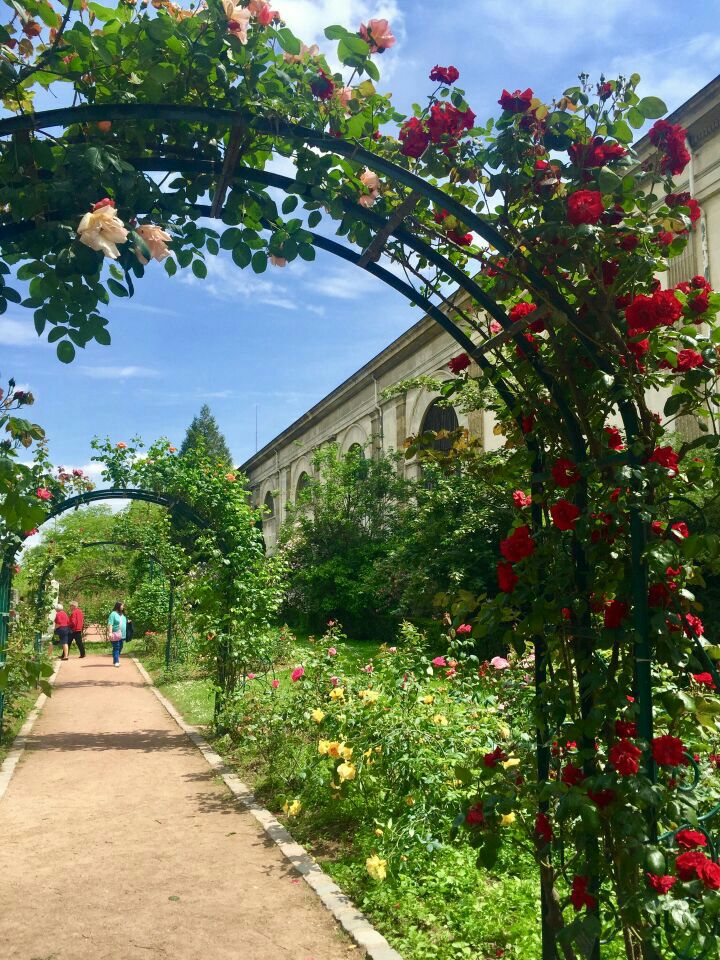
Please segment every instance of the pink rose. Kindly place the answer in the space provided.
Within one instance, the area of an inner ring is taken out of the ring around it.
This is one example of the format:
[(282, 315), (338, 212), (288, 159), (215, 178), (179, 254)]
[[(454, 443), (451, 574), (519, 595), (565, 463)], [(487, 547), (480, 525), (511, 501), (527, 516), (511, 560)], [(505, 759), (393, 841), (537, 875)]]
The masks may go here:
[(362, 668), (365, 672), (369, 674), (373, 672), (375, 670), (374, 669), (373, 665), (369, 663), (370, 664), (368, 664)]
[(305, 673), (304, 667), (301, 666), (292, 671), (291, 678), (292, 682), (297, 682)]
[(490, 662), (491, 666), (498, 670), (503, 670), (509, 668), (510, 664), (508, 660), (501, 657), (497, 656), (492, 658)]
[(392, 646), (388, 648), (388, 652), (392, 653), (396, 653), (397, 651), (397, 647), (393, 646)]
[(473, 627), (469, 624), (460, 624), (456, 630), (456, 634), (460, 635), (467, 634), (471, 633)]
[(370, 46), (370, 53), (376, 53), (392, 47), (396, 43), (396, 39), (393, 35), (387, 19), (370, 19), (367, 24), (361, 24), (359, 31), (360, 35)]
[(38, 499), (46, 501), (51, 499), (52, 495), (49, 489), (43, 487), (39, 487), (36, 491), (36, 495)]
[(439, 656), (432, 660), (432, 665), (436, 667), (446, 667), (447, 663), (445, 657)]
[(253, 673), (248, 673), (247, 675), (247, 679), (250, 680), (252, 680), (256, 678), (256, 675)]
[(339, 682), (339, 678), (333, 675), (330, 679), (331, 684), (334, 688), (338, 686)]
[(273, 689), (277, 689), (278, 688), (280, 684), (280, 680), (276, 678), (272, 680), (271, 685)]
[(329, 647), (327, 651), (327, 655), (331, 657), (333, 657), (337, 655), (337, 649), (333, 647)]

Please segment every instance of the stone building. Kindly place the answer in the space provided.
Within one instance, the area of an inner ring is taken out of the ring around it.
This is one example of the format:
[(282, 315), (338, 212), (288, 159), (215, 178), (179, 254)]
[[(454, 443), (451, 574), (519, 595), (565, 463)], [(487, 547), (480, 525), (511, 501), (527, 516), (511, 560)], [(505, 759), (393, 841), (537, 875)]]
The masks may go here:
[[(443, 380), (449, 376), (447, 362), (460, 351), (455, 341), (430, 318), (424, 317), (241, 466), (249, 477), (254, 503), (265, 505), (269, 513), (263, 525), (268, 546), (271, 550), (287, 507), (310, 475), (312, 451), (324, 443), (337, 442), (343, 453), (356, 443), (366, 449), (368, 455), (402, 449), (405, 439), (422, 431), (463, 426), (482, 438), (485, 449), (493, 449), (501, 442), (493, 433), (492, 415), (483, 412), (465, 415), (437, 405), (435, 397), (423, 389), (412, 389), (404, 397), (383, 400), (381, 392), (403, 380), (424, 375)], [(704, 274), (715, 287), (720, 286), (720, 75), (666, 119), (687, 128), (691, 162), (676, 183), (677, 192), (688, 190), (701, 204), (702, 217), (694, 230), (685, 253), (671, 262), (666, 281), (670, 286), (697, 274)], [(641, 159), (653, 149), (646, 136), (636, 146)], [(405, 469), (412, 471), (417, 468), (411, 463)]]

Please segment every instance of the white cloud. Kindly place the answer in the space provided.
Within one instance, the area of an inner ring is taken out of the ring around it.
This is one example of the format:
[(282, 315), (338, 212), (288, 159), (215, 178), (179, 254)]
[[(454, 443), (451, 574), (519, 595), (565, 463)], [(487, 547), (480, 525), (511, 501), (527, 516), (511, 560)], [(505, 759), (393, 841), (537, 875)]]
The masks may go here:
[(0, 317), (0, 346), (18, 347), (48, 346), (46, 340), (40, 338), (36, 333), (29, 314), (27, 319), (23, 320), (5, 316)]
[(132, 301), (128, 302), (119, 302), (114, 305), (115, 309), (127, 310), (131, 311), (163, 316), (179, 316), (178, 311), (174, 309), (147, 304), (138, 303)]
[[(570, 53), (575, 55), (590, 42), (595, 46), (610, 37), (616, 36), (618, 22), (628, 15), (628, 0), (604, 0), (601, 11), (592, 17), (592, 30), (588, 30), (588, 0), (565, 0), (554, 16), (550, 15), (547, 0), (525, 0), (521, 3), (508, 3), (504, 0), (479, 0), (475, 26), (480, 35), (487, 34), (498, 44), (504, 55), (520, 55), (525, 63), (541, 60), (556, 62), (560, 56)], [(643, 16), (647, 18), (654, 14), (652, 2), (643, 5)]]
[(324, 35), (325, 27), (339, 23), (351, 30), (357, 29), (360, 25), (372, 18), (383, 18), (388, 19), (396, 36), (401, 32), (402, 22), (402, 15), (398, 0), (331, 0), (283, 0), (280, 8), (283, 18), (300, 39), (307, 43), (315, 42), (329, 44)]
[(720, 34), (703, 33), (683, 42), (652, 50), (631, 50), (612, 59), (606, 71), (609, 76), (621, 74), (627, 76), (634, 72), (640, 74), (642, 81), (639, 91), (641, 95), (657, 96), (664, 100), (671, 112), (691, 97), (717, 75), (717, 65), (720, 58)]
[(80, 373), (93, 379), (101, 379), (110, 381), (117, 380), (123, 380), (141, 378), (152, 378), (157, 377), (161, 374), (158, 370), (148, 367), (128, 365), (124, 366), (106, 365), (90, 366), (84, 365), (80, 365), (78, 369)]
[[(297, 304), (288, 294), (287, 288), (281, 283), (255, 275), (247, 267), (244, 271), (226, 258), (217, 256), (207, 262), (207, 277), (201, 281), (192, 274), (184, 273), (181, 278), (181, 282), (191, 285), (200, 285), (203, 291), (218, 300), (224, 301), (237, 300), (238, 297), (287, 310), (297, 310)], [(280, 269), (269, 266), (268, 270), (276, 271)], [(292, 271), (292, 264), (284, 270)]]
[(317, 275), (309, 279), (308, 286), (314, 296), (321, 295), (343, 300), (356, 300), (365, 297), (377, 285), (379, 281), (355, 267), (348, 267), (347, 270), (318, 270)]

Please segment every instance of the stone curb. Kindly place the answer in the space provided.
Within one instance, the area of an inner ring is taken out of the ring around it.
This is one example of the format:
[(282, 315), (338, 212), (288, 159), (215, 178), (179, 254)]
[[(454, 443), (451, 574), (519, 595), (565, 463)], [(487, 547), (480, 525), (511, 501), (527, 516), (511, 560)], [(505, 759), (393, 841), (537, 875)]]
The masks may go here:
[(133, 656), (133, 661), (145, 681), (164, 708), (202, 754), (209, 765), (223, 780), (233, 794), (252, 815), (269, 838), (275, 843), (286, 858), (315, 892), (324, 905), (355, 942), (366, 951), (369, 960), (404, 960), (401, 956), (371, 924), (327, 874), (320, 867), (302, 846), (296, 843), (284, 826), (265, 808), (257, 801), (252, 792), (230, 769), (195, 727), (187, 724), (179, 713), (157, 688), (141, 663)]
[[(25, 749), (27, 740), (38, 717), (48, 697), (45, 693), (41, 693), (12, 744), (11, 748), (0, 769), (0, 801), (7, 791), (16, 768)], [(48, 682), (53, 686), (60, 667), (60, 661), (56, 660), (53, 673)]]

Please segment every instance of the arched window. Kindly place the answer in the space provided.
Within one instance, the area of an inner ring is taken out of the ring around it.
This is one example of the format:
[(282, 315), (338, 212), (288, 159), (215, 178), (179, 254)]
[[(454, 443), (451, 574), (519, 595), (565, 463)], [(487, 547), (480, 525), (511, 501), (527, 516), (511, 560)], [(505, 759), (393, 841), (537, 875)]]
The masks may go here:
[[(442, 406), (435, 399), (429, 406), (425, 414), (422, 425), (421, 433), (445, 431), (451, 432), (459, 429), (459, 422), (455, 410), (450, 406)], [(452, 445), (448, 438), (436, 438), (433, 444), (433, 448), (443, 453), (448, 453)]]
[(268, 492), (264, 499), (264, 506), (267, 511), (265, 515), (265, 520), (270, 520), (274, 519), (275, 515), (275, 501), (273, 496), (271, 492)]
[(360, 458), (365, 459), (365, 451), (360, 443), (354, 442), (348, 449), (348, 453), (352, 453)]
[(307, 472), (303, 471), (300, 475), (297, 481), (296, 488), (296, 496), (300, 494), (303, 490), (307, 488), (310, 483), (310, 478)]

